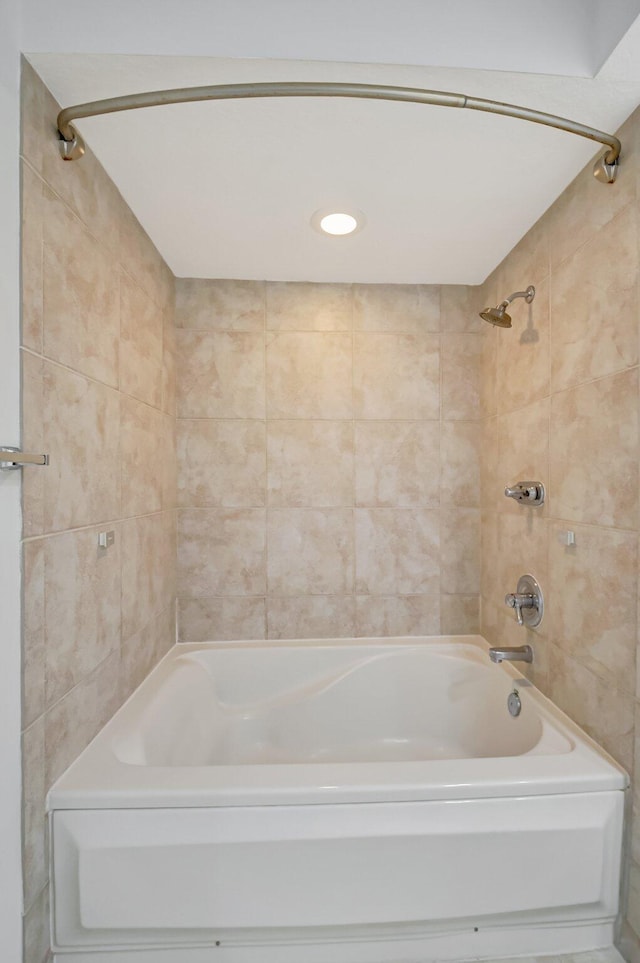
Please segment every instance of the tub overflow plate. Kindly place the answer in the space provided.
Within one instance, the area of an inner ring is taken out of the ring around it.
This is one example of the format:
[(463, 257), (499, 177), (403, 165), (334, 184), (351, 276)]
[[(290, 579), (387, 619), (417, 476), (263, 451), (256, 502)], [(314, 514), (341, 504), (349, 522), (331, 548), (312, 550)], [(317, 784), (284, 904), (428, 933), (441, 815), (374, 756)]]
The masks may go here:
[(507, 704), (509, 712), (513, 717), (519, 716), (522, 708), (521, 700), (517, 689), (515, 689), (508, 695)]

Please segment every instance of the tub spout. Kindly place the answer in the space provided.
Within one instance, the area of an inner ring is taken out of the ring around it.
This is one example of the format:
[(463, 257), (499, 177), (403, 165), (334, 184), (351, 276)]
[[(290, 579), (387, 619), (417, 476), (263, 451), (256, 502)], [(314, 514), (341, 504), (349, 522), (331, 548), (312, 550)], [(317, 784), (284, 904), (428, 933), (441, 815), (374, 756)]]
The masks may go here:
[(495, 647), (489, 649), (489, 655), (492, 662), (497, 663), (504, 661), (517, 661), (529, 663), (533, 663), (533, 650), (530, 645), (526, 644), (518, 647)]

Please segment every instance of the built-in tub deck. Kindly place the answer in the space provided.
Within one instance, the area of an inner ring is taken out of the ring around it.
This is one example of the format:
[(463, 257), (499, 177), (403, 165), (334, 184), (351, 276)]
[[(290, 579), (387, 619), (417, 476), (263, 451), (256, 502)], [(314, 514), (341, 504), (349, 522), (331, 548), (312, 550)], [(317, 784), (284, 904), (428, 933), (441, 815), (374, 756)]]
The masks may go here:
[[(464, 637), (177, 645), (49, 792), (53, 865), (53, 935), (58, 963), (156, 962), (161, 963), (358, 963), (511, 955), (585, 950), (610, 944), (617, 911), (626, 773), (513, 667), (490, 663), (483, 638)], [(516, 687), (521, 701), (520, 715), (510, 715), (506, 701)]]

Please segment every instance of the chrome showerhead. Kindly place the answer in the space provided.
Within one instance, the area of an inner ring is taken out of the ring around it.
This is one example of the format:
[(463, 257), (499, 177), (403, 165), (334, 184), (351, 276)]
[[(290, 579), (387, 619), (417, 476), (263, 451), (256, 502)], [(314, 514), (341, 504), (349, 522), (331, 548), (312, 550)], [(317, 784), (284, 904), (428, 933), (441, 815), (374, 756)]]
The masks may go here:
[(506, 328), (512, 327), (512, 318), (506, 311), (506, 309), (512, 301), (518, 298), (523, 298), (529, 304), (533, 301), (535, 294), (535, 289), (531, 284), (525, 291), (515, 292), (495, 307), (489, 307), (480, 312), (480, 317), (495, 326)]

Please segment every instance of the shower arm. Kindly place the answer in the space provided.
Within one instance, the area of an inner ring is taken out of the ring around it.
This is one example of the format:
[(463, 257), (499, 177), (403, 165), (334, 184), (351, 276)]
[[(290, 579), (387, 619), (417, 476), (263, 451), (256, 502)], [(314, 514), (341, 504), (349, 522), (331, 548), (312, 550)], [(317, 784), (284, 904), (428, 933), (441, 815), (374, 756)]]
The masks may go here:
[(515, 299), (522, 298), (529, 304), (532, 302), (535, 295), (535, 289), (533, 286), (529, 286), (525, 291), (517, 291), (510, 295), (499, 304), (497, 308), (507, 308)]
[(94, 101), (68, 107), (60, 111), (57, 121), (61, 155), (64, 160), (75, 160), (84, 154), (84, 142), (72, 122), (76, 120), (111, 113), (142, 108), (203, 101), (281, 97), (342, 97), (404, 102), (476, 110), (517, 118), (568, 132), (608, 146), (607, 152), (598, 159), (594, 167), (594, 176), (605, 183), (612, 183), (615, 179), (622, 145), (615, 136), (568, 119), (517, 105), (476, 98), (457, 93), (399, 86), (313, 82), (268, 82), (188, 87), (134, 94)]

